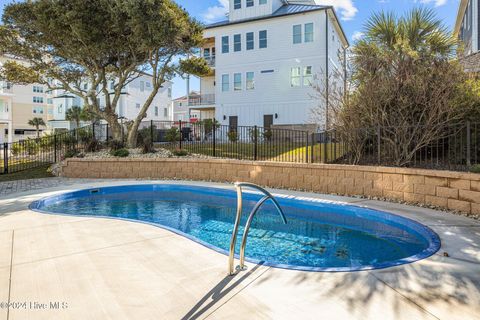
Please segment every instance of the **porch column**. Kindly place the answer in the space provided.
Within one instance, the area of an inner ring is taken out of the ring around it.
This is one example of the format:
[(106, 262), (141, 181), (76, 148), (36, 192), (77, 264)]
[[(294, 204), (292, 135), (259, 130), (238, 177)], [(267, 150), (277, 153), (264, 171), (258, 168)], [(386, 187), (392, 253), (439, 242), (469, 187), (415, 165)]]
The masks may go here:
[(12, 143), (13, 141), (13, 134), (14, 136), (13, 127), (13, 122), (11, 119), (8, 123), (8, 143)]

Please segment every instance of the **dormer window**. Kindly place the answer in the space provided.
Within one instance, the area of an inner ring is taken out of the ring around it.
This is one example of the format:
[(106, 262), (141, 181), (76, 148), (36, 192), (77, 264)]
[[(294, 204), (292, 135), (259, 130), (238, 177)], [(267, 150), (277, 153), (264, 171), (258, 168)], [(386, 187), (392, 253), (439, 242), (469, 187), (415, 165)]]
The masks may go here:
[(247, 0), (246, 3), (246, 7), (250, 7), (254, 6), (254, 0)]
[(234, 0), (234, 9), (241, 9), (241, 0)]
[(259, 5), (262, 5), (267, 4), (267, 0), (259, 0)]

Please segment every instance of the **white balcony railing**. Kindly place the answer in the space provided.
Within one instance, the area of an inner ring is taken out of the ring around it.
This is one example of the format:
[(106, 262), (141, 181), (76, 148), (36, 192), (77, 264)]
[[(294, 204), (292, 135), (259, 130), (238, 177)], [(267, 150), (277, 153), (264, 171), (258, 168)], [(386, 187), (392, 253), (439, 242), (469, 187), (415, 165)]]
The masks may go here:
[(206, 56), (208, 57), (204, 57), (204, 58), (209, 66), (213, 68), (215, 67), (215, 56)]
[(12, 86), (13, 88), (12, 84), (6, 81), (0, 81), (0, 93), (5, 93), (9, 94), (13, 93)]
[(188, 105), (191, 106), (201, 106), (214, 105), (215, 103), (215, 94), (206, 94), (204, 95), (200, 95), (190, 96)]

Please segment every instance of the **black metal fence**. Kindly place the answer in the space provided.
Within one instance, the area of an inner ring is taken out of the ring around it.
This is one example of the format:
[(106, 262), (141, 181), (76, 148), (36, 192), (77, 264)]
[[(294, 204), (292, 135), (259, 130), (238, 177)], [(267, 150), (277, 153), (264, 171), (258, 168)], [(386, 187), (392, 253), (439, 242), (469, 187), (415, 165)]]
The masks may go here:
[(259, 126), (237, 126), (233, 127), (206, 122), (190, 123), (183, 122), (152, 121), (142, 123), (140, 130), (145, 134), (149, 134), (155, 146), (167, 149), (172, 151), (181, 150), (191, 153), (214, 157), (247, 160), (292, 162), (308, 162), (311, 157), (312, 146), (315, 135), (304, 131), (257, 127)]
[(108, 126), (105, 124), (95, 124), (65, 132), (44, 136), (34, 139), (23, 140), (17, 142), (0, 144), (0, 174), (12, 173), (44, 166), (63, 160), (66, 157), (74, 155), (82, 152), (95, 151), (105, 147), (105, 143), (108, 139)]
[[(232, 126), (220, 125), (212, 120), (195, 123), (164, 121), (144, 121), (139, 128), (139, 145), (149, 143), (151, 147), (167, 149), (178, 155), (185, 153), (197, 154), (213, 157), (249, 160), (305, 163), (332, 163), (398, 166), (458, 170), (469, 170), (471, 166), (480, 163), (480, 123), (464, 123), (445, 127), (439, 135), (425, 143), (420, 142), (422, 134), (413, 134), (418, 128), (404, 128), (406, 140), (399, 137), (398, 131), (391, 128), (372, 128), (349, 130), (334, 130), (314, 133), (306, 131), (248, 126)], [(67, 157), (109, 148), (108, 141), (113, 139), (107, 124), (95, 124), (58, 134), (13, 143), (0, 145), (0, 174), (16, 172), (57, 162)], [(126, 140), (126, 126), (122, 126), (121, 140)]]

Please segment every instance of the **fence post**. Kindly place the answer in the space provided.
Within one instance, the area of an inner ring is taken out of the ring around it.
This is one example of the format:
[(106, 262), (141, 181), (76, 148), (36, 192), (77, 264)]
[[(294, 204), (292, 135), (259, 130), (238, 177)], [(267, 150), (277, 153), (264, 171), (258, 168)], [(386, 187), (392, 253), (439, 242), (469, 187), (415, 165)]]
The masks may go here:
[(212, 131), (213, 137), (213, 147), (212, 154), (213, 152), (213, 157), (216, 157), (216, 120), (214, 117), (213, 122), (213, 128), (212, 126), (213, 133)]
[(324, 163), (327, 164), (328, 162), (328, 132), (326, 129), (323, 133), (323, 139), (322, 143), (323, 147)]
[(253, 131), (254, 137), (254, 161), (256, 161), (258, 156), (258, 128), (255, 124), (254, 129), (254, 133)]
[(377, 128), (377, 163), (380, 164), (381, 162), (381, 128), (379, 125)]
[(95, 123), (93, 123), (92, 126), (92, 139), (96, 140), (94, 139), (96, 139), (95, 130)]
[(312, 133), (311, 136), (311, 150), (310, 155), (311, 159), (311, 163), (312, 163), (316, 162), (314, 160), (314, 154), (315, 138), (315, 133)]
[[(4, 143), (4, 173), (7, 174), (8, 172), (8, 143)], [(11, 134), (10, 131), (9, 134)]]
[(58, 135), (54, 134), (54, 163), (58, 162), (57, 161), (57, 136)]
[(309, 137), (308, 132), (305, 132), (306, 142), (305, 160), (305, 163), (309, 163)]
[(467, 135), (467, 139), (466, 148), (467, 146), (466, 153), (467, 153), (466, 156), (467, 157), (466, 162), (467, 166), (471, 166), (471, 125), (470, 121), (467, 121), (466, 125)]
[(154, 146), (154, 133), (153, 124), (153, 120), (151, 120), (150, 126), (150, 130), (151, 144), (152, 149)]
[(182, 134), (183, 136), (182, 131), (182, 120), (179, 120), (179, 148), (181, 151), (182, 147), (182, 138), (183, 140)]
[(107, 122), (106, 127), (106, 141), (108, 144), (109, 140), (109, 125)]

